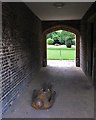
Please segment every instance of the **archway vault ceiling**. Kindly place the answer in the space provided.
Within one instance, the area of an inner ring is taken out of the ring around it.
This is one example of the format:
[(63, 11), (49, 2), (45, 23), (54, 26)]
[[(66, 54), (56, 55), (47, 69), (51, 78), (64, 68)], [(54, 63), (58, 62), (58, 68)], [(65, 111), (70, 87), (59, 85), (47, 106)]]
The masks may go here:
[(78, 20), (82, 19), (82, 18), (89, 8), (93, 3), (94, 2), (63, 2), (64, 4), (65, 5), (61, 8), (57, 8), (54, 6), (54, 2), (29, 2), (25, 3), (33, 12), (35, 15), (39, 17), (42, 21), (55, 20)]

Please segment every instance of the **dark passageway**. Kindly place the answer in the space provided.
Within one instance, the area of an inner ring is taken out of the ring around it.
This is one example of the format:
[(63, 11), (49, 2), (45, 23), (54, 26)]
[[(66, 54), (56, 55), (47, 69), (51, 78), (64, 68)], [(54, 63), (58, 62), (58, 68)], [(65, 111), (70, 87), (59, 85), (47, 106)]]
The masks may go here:
[[(54, 4), (50, 3), (42, 2), (44, 3), (36, 2), (2, 2), (1, 7), (2, 5), (2, 13), (0, 10), (0, 15), (2, 14), (2, 22), (0, 22), (0, 28), (2, 28), (2, 39), (0, 35), (0, 86), (2, 89), (1, 94), (0, 101), (2, 101), (2, 108), (0, 107), (2, 111), (3, 117), (10, 118), (41, 118), (39, 117), (46, 118), (52, 118), (50, 117), (59, 118), (94, 118), (94, 87), (96, 83), (96, 23), (96, 2), (73, 2), (67, 3), (66, 1), (62, 9), (55, 8)], [(79, 51), (76, 55), (77, 56), (76, 63), (78, 67), (53, 67), (47, 66), (46, 55), (46, 33), (59, 29), (58, 28), (65, 30), (74, 31), (78, 40), (76, 41), (79, 46), (76, 50)], [(56, 100), (54, 105), (51, 109), (43, 111), (38, 111), (34, 110), (31, 106), (32, 98), (32, 93), (33, 89), (38, 88), (45, 81), (51, 81), (56, 92)], [(56, 14), (52, 14), (55, 12)]]

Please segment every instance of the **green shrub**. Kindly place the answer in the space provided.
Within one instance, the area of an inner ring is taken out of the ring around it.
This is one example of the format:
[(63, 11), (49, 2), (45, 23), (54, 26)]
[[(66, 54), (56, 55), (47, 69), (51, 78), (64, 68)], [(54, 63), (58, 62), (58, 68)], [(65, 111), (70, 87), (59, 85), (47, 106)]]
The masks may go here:
[(72, 42), (72, 38), (69, 36), (67, 36), (65, 40), (65, 45), (69, 48), (71, 48)]
[(72, 45), (73, 45), (77, 44), (75, 43), (75, 39), (72, 40)]
[(49, 45), (53, 45), (54, 41), (53, 39), (49, 38), (47, 40), (47, 44)]

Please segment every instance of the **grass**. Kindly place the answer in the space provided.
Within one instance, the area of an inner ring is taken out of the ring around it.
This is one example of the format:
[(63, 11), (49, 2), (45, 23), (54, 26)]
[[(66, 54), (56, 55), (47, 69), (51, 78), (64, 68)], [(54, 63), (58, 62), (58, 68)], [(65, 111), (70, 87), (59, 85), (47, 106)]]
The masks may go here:
[(74, 46), (71, 47), (73, 48), (67, 48), (67, 47), (63, 45), (62, 46), (58, 46), (50, 45), (52, 46), (48, 45), (47, 48), (47, 59), (50, 60), (74, 60), (76, 56), (76, 47)]

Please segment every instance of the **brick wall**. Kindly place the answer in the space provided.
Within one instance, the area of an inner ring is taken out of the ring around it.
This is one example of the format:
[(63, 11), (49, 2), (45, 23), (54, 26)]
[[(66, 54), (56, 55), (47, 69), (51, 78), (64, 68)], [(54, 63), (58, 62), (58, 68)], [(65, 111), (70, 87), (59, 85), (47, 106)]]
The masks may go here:
[(80, 66), (85, 73), (87, 69), (87, 47), (86, 34), (87, 36), (86, 32), (87, 28), (86, 30), (86, 24), (87, 23), (83, 22), (81, 24), (81, 32), (80, 45)]
[[(93, 48), (94, 46), (94, 52), (93, 50), (94, 54), (93, 52), (94, 57), (93, 64), (93, 75), (95, 87), (96, 90), (96, 18), (95, 16), (94, 27), (94, 37), (93, 35), (94, 40), (94, 44)], [(95, 90), (95, 92), (96, 92), (96, 91)], [(95, 97), (96, 97), (96, 96), (95, 95)], [(95, 107), (96, 107), (96, 106), (95, 105)], [(95, 112), (96, 112), (96, 111), (95, 110)]]
[(95, 79), (95, 73), (94, 75), (95, 71), (95, 68), (94, 68), (96, 65), (95, 65), (96, 63), (94, 62), (95, 60), (94, 52), (96, 47), (95, 45), (96, 35), (96, 27), (95, 23), (96, 19), (96, 2), (93, 3), (93, 4), (86, 13), (83, 17), (81, 21), (81, 38), (80, 42), (81, 40), (80, 55), (80, 59), (81, 59), (80, 63), (81, 63), (80, 65), (85, 74), (89, 77), (93, 79), (94, 77)]
[[(0, 1), (0, 47), (1, 49), (2, 43), (2, 33), (1, 35), (2, 29), (2, 3)], [(2, 116), (2, 103), (1, 99), (2, 95), (2, 87), (1, 78), (0, 81), (0, 120)], [(1, 56), (0, 58), (0, 79), (1, 77), (1, 61), (2, 63), (1, 58)], [(2, 51), (0, 48), (0, 57), (2, 52)]]
[(21, 94), (22, 91), (24, 86), (31, 80), (32, 80), (32, 76), (40, 69), (40, 48), (39, 39), (41, 32), (41, 22), (29, 9), (24, 3), (12, 3), (8, 2), (10, 3), (2, 3), (2, 42), (3, 42), (1, 47), (0, 45), (0, 50), (2, 50), (1, 58), (0, 61), (2, 58), (2, 69), (0, 72), (1, 72), (2, 80), (2, 99), (3, 103), (2, 104), (2, 108), (3, 112), (10, 106), (19, 94)]
[(79, 31), (80, 31), (80, 20), (64, 20), (60, 21), (42, 21), (42, 30), (43, 32), (48, 29), (55, 26), (62, 25), (68, 26), (73, 28)]

